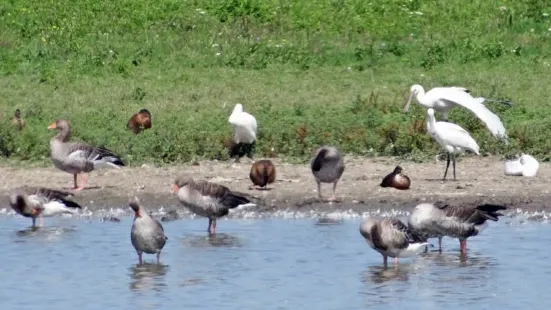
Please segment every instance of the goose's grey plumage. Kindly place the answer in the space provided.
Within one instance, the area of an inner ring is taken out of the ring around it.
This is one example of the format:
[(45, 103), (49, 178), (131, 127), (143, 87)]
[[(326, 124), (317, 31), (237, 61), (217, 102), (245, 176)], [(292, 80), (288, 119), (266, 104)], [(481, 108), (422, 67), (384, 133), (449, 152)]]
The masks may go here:
[(165, 245), (168, 238), (166, 236), (162, 224), (158, 221), (152, 218), (140, 204), (138, 198), (136, 197), (128, 203), (135, 214), (134, 221), (131, 230), (131, 242), (138, 255), (140, 265), (142, 262), (142, 253), (152, 254), (156, 254), (158, 264), (160, 261), (160, 255), (162, 250)]
[(49, 217), (66, 213), (69, 214), (73, 214), (76, 209), (81, 209), (82, 207), (75, 202), (68, 199), (67, 198), (73, 194), (67, 192), (58, 190), (41, 187), (36, 187), (25, 186), (12, 189), (9, 198), (10, 205), (15, 212), (25, 217), (29, 217), (32, 219), (33, 227), (36, 225), (36, 218), (40, 217), (42, 226), (43, 217)]
[(360, 233), (371, 247), (382, 255), (384, 264), (386, 266), (388, 257), (394, 258), (395, 265), (397, 265), (399, 257), (403, 257), (412, 256), (429, 244), (426, 241), (398, 219), (378, 219), (369, 217), (362, 222), (360, 226)]
[[(51, 157), (55, 167), (63, 171), (73, 174), (74, 178), (74, 190), (80, 190), (84, 189), (86, 182), (86, 177), (83, 173), (88, 173), (94, 170), (105, 167), (118, 168), (125, 165), (120, 158), (107, 149), (93, 146), (83, 143), (73, 142), (69, 142), (71, 130), (71, 126), (67, 120), (57, 120), (49, 126), (48, 129), (57, 129), (59, 132), (50, 142)], [(82, 183), (80, 187), (78, 185), (77, 174), (82, 174)]]
[(326, 145), (317, 149), (314, 157), (311, 162), (311, 169), (316, 181), (318, 188), (318, 196), (320, 200), (322, 199), (321, 190), (321, 183), (333, 183), (333, 187), (332, 196), (327, 200), (331, 201), (336, 200), (336, 196), (335, 196), (337, 184), (343, 174), (345, 167), (341, 152), (335, 147)]
[(209, 224), (208, 229), (209, 233), (215, 233), (216, 229), (216, 219), (229, 214), (229, 210), (238, 206), (251, 203), (248, 199), (231, 191), (230, 189), (222, 185), (202, 180), (196, 181), (190, 177), (184, 176), (180, 176), (174, 182), (172, 186), (172, 190), (177, 193), (178, 200), (189, 210), (193, 213), (197, 215), (209, 218)]
[(408, 220), (408, 225), (419, 234), (427, 238), (437, 237), (439, 240), (439, 249), (442, 250), (441, 243), (442, 237), (447, 236), (459, 239), (461, 252), (466, 255), (466, 242), (467, 238), (478, 235), (487, 225), (486, 220), (498, 221), (498, 217), (504, 215), (498, 212), (507, 209), (505, 206), (489, 204), (465, 206), (451, 205), (440, 203), (424, 203), (416, 206), (412, 212)]

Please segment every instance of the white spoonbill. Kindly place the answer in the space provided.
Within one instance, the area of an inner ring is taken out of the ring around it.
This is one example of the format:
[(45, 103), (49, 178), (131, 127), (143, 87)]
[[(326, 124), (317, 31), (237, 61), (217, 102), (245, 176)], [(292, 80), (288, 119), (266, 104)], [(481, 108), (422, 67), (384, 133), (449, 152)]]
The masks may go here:
[(479, 156), (479, 147), (476, 141), (472, 138), (468, 132), (461, 127), (455, 124), (441, 121), (435, 122), (434, 111), (431, 107), (427, 111), (427, 130), (432, 137), (438, 142), (447, 153), (447, 163), (444, 176), (442, 181), (445, 181), (450, 163), (450, 155), (453, 160), (453, 179), (456, 180), (456, 174), (455, 170), (456, 162), (455, 154), (463, 151), (464, 150), (470, 150)]
[(458, 105), (468, 109), (476, 115), (481, 120), (485, 123), (487, 127), (494, 136), (500, 138), (507, 139), (506, 131), (503, 124), (498, 116), (491, 112), (487, 107), (483, 105), (483, 101), (493, 101), (510, 105), (509, 101), (501, 101), (479, 97), (475, 98), (469, 94), (470, 90), (460, 87), (437, 87), (432, 89), (425, 93), (424, 87), (416, 84), (410, 87), (410, 95), (404, 108), (404, 112), (408, 112), (413, 96), (414, 96), (420, 105), (426, 108), (431, 108), (443, 114), (443, 120), (448, 121), (448, 112), (454, 107)]
[[(237, 162), (241, 156), (246, 155), (253, 160), (254, 145), (255, 145), (257, 130), (257, 122), (254, 116), (246, 112), (244, 113), (242, 104), (236, 104), (228, 120), (232, 126), (234, 131), (234, 140), (236, 144), (234, 148), (231, 151), (231, 156), (237, 155)], [(242, 151), (243, 146), (247, 150)]]
[(537, 175), (539, 168), (539, 162), (535, 158), (530, 155), (526, 154), (522, 154), (521, 156), (514, 159), (505, 161), (504, 166), (504, 171), (505, 175), (510, 176), (518, 176), (533, 177)]

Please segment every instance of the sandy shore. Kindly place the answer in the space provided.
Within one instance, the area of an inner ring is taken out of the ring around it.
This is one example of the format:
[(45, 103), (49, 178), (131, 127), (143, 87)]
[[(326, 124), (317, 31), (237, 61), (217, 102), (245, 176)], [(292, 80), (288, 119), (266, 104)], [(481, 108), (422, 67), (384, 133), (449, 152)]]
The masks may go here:
[[(316, 185), (308, 165), (295, 165), (283, 163), (273, 158), (277, 171), (277, 180), (268, 191), (251, 190), (249, 176), (250, 162), (235, 163), (207, 161), (179, 166), (157, 167), (146, 165), (140, 167), (95, 171), (88, 176), (88, 189), (76, 193), (74, 200), (91, 209), (97, 208), (125, 206), (131, 194), (140, 197), (146, 206), (154, 207), (167, 206), (180, 207), (175, 197), (170, 192), (170, 184), (178, 174), (186, 173), (197, 179), (205, 179), (225, 185), (236, 191), (243, 192), (255, 200), (261, 213), (279, 210), (292, 210), (329, 212), (335, 210), (349, 210), (360, 212), (382, 209), (408, 210), (419, 203), (439, 200), (459, 204), (472, 204), (489, 202), (504, 204), (513, 209), (518, 208), (528, 211), (537, 211), (549, 209), (547, 202), (551, 197), (549, 186), (551, 175), (550, 163), (542, 163), (538, 176), (534, 178), (508, 177), (503, 174), (503, 161), (498, 157), (464, 157), (457, 165), (457, 182), (449, 181), (444, 183), (440, 182), (446, 162), (430, 162), (424, 163), (402, 162), (393, 158), (346, 158), (346, 169), (337, 189), (337, 195), (343, 199), (340, 203), (321, 203), (317, 201)], [(56, 169), (52, 168), (30, 168), (0, 167), (1, 194), (6, 195), (10, 188), (23, 185), (42, 186), (68, 190), (72, 185), (72, 176)], [(378, 186), (382, 178), (394, 168), (399, 163), (412, 180), (411, 190), (402, 191)], [(321, 189), (325, 197), (331, 194), (331, 184), (324, 184)], [(6, 198), (3, 204), (7, 206)]]

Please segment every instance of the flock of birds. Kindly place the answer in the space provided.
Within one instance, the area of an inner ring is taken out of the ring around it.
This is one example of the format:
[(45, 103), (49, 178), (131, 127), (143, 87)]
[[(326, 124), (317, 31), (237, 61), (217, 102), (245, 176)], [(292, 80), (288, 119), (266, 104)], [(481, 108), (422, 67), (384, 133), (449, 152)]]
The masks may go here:
[[(429, 246), (428, 238), (438, 238), (440, 251), (443, 236), (459, 238), (461, 253), (466, 254), (466, 238), (477, 235), (486, 225), (487, 220), (497, 221), (505, 207), (491, 204), (476, 206), (454, 206), (436, 203), (417, 205), (412, 212), (406, 225), (397, 219), (384, 219), (368, 218), (360, 225), (360, 232), (371, 247), (382, 254), (386, 266), (388, 257), (393, 257), (398, 264), (398, 258), (407, 256)], [(479, 154), (479, 146), (465, 129), (447, 121), (449, 110), (458, 105), (469, 110), (485, 123), (494, 136), (507, 142), (506, 131), (500, 119), (482, 103), (491, 99), (473, 97), (468, 89), (457, 87), (436, 87), (426, 93), (421, 85), (413, 85), (404, 112), (408, 111), (413, 96), (427, 111), (427, 131), (442, 147), (448, 155), (443, 180), (445, 182), (450, 162), (453, 162), (453, 178), (456, 179), (455, 155), (466, 150)], [(125, 165), (121, 158), (108, 149), (79, 142), (70, 142), (71, 126), (67, 120), (58, 119), (47, 127), (51, 130), (58, 130), (57, 135), (50, 140), (51, 159), (55, 167), (73, 175), (74, 191), (85, 189), (87, 173), (102, 168), (119, 168)], [(223, 185), (182, 175), (176, 178), (172, 185), (172, 191), (183, 206), (193, 213), (209, 219), (208, 230), (210, 234), (216, 234), (216, 219), (228, 215), (230, 210), (242, 206), (255, 206), (249, 199)], [(34, 228), (38, 217), (42, 226), (44, 217), (74, 212), (83, 207), (68, 198), (73, 194), (65, 191), (41, 187), (24, 186), (12, 189), (9, 199), (10, 205), (17, 214), (31, 218)], [(339, 148), (326, 145), (317, 149), (310, 164), (311, 169), (318, 188), (318, 199), (335, 202), (337, 185), (345, 169), (343, 158)], [(167, 239), (161, 223), (149, 216), (136, 197), (130, 200), (129, 207), (136, 213), (131, 231), (131, 240), (141, 263), (143, 253), (157, 254), (157, 262)], [(245, 155), (253, 160), (257, 131), (257, 123), (254, 116), (244, 111), (242, 104), (236, 104), (228, 120), (232, 126), (234, 143), (230, 151), (236, 162)], [(249, 175), (254, 187), (264, 189), (276, 179), (276, 168), (270, 160), (264, 159), (253, 162)], [(520, 157), (505, 162), (505, 175), (535, 176), (539, 168), (538, 162), (530, 155), (524, 154)], [(409, 189), (411, 181), (397, 165), (393, 172), (383, 178), (380, 186), (405, 190)], [(126, 125), (135, 134), (152, 127), (151, 113), (145, 108), (131, 117)], [(325, 200), (321, 194), (321, 183), (333, 184), (332, 195)], [(12, 120), (21, 129), (25, 126), (18, 108)], [(441, 112), (445, 121), (435, 121), (434, 111)]]

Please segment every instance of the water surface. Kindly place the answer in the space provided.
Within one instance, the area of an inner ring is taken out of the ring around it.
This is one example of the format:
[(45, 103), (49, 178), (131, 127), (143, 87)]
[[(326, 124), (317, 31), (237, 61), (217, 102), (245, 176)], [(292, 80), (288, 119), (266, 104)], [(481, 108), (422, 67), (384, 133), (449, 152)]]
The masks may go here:
[(460, 258), (458, 240), (444, 239), (444, 253), (430, 252), (414, 258), (402, 259), (399, 268), (383, 268), (381, 256), (369, 248), (358, 232), (359, 217), (337, 221), (321, 221), (315, 218), (289, 219), (274, 218), (230, 219), (219, 221), (217, 237), (208, 237), (206, 233), (207, 220), (196, 218), (163, 223), (169, 239), (161, 257), (162, 265), (156, 265), (154, 255), (145, 255), (146, 264), (137, 267), (137, 256), (130, 243), (131, 216), (124, 216), (119, 223), (102, 222), (96, 217), (81, 218), (63, 217), (45, 219), (45, 228), (29, 230), (30, 220), (15, 216), (0, 216), (0, 240), (3, 250), (0, 260), (0, 309), (7, 309), (189, 309), (355, 309), (375, 308), (396, 309), (530, 309), (551, 307), (551, 299), (548, 295), (548, 285), (551, 272), (549, 253), (544, 245), (551, 244), (551, 226), (545, 222), (527, 221), (505, 217), (468, 242), (469, 253), (466, 261)]

